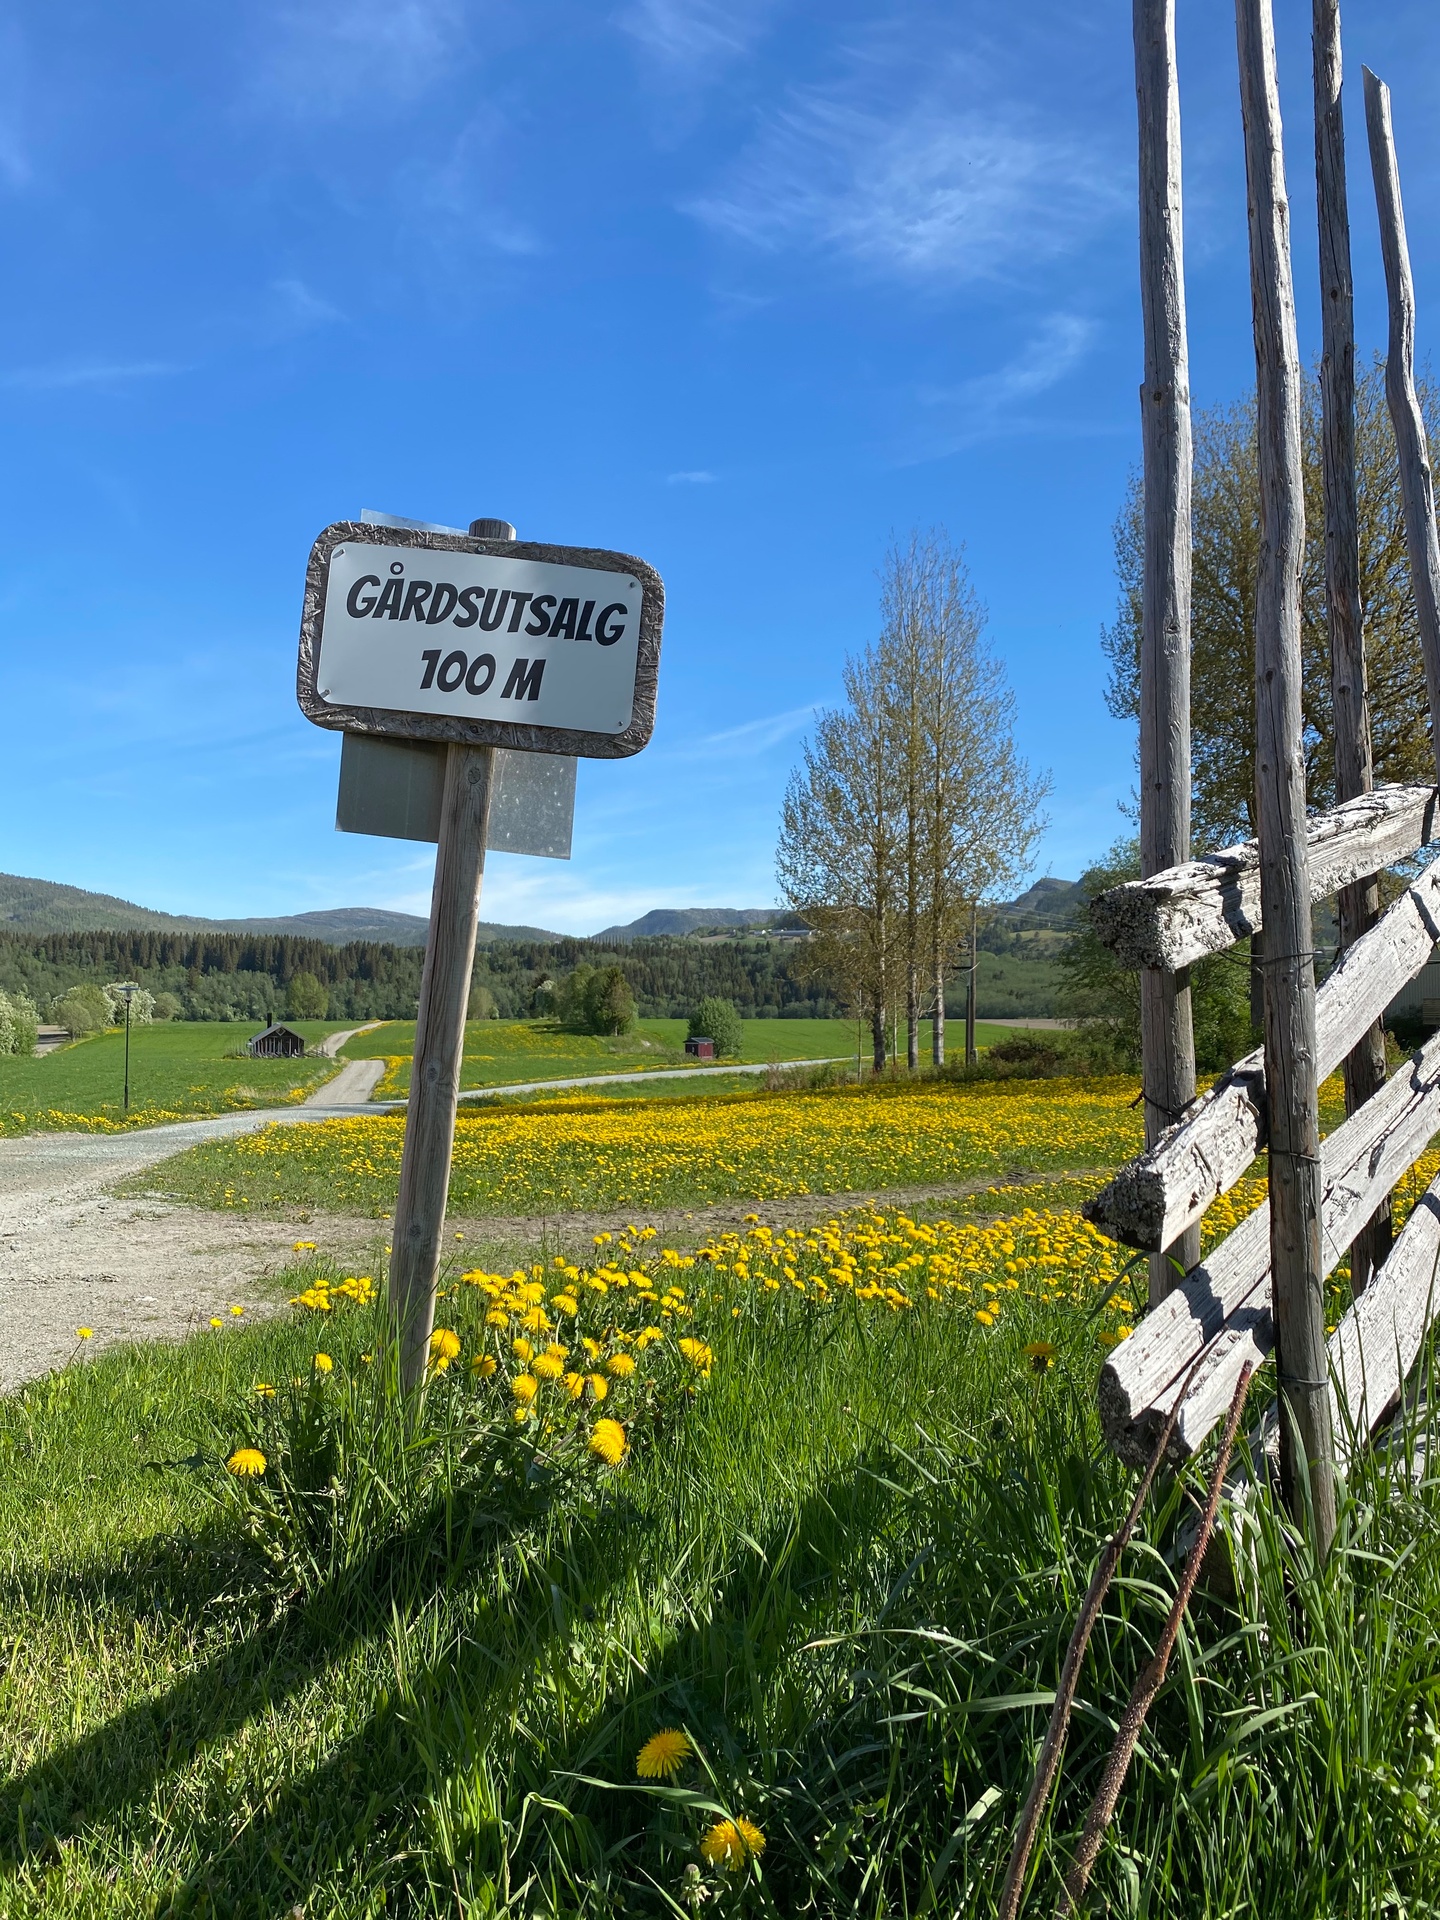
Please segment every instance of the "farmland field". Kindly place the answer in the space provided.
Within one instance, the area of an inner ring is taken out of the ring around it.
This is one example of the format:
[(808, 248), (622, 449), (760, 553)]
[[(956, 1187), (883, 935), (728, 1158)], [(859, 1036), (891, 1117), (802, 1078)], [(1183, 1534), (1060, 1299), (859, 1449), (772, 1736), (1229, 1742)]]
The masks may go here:
[[(1136, 1151), (1142, 1136), (1133, 1080), (887, 1083), (809, 1093), (764, 1093), (621, 1102), (574, 1098), (527, 1107), (463, 1107), (457, 1125), (449, 1207), (456, 1215), (544, 1215), (598, 1206), (667, 1207), (735, 1197), (757, 1199), (960, 1182), (1017, 1168), (1105, 1167)], [(145, 1186), (209, 1206), (259, 1209), (303, 1204), (378, 1216), (392, 1210), (403, 1139), (403, 1116), (396, 1114), (265, 1129), (234, 1140), (208, 1143), (161, 1164), (144, 1177)]]
[[(564, 1032), (551, 1021), (514, 1022), (480, 1021), (468, 1023), (461, 1089), (684, 1064), (685, 1021), (649, 1019), (639, 1021), (631, 1033), (614, 1038)], [(856, 1028), (854, 1022), (835, 1020), (751, 1020), (744, 1022), (743, 1063), (856, 1057)], [(401, 1097), (408, 1092), (415, 1023), (392, 1022), (372, 1033), (359, 1035), (345, 1047), (346, 1058), (386, 1058), (394, 1062), (376, 1097)], [(1007, 1033), (1005, 1027), (983, 1024), (977, 1027), (977, 1043), (986, 1047)], [(930, 1030), (928, 1021), (922, 1029), (922, 1059), (929, 1056)]]
[[(131, 1105), (127, 1116), (123, 1106), (124, 1032), (101, 1033), (35, 1058), (0, 1057), (0, 1135), (56, 1130), (104, 1131), (153, 1125), (165, 1120), (294, 1102), (328, 1078), (335, 1070), (330, 1062), (307, 1058), (291, 1061), (226, 1057), (259, 1028), (243, 1023), (172, 1022), (131, 1029)], [(287, 1021), (313, 1045), (340, 1027), (339, 1021)]]

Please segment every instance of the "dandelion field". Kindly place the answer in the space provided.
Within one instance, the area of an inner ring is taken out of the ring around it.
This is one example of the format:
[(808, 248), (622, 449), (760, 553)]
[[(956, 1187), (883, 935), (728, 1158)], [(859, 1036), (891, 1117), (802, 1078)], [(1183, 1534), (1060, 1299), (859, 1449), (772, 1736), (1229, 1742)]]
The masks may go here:
[[(997, 1221), (925, 1221), (889, 1208), (772, 1229), (762, 1218), (682, 1252), (638, 1222), (587, 1250), (503, 1271), (449, 1270), (419, 1421), (394, 1419), (392, 1361), (370, 1278), (300, 1248), (290, 1322), (223, 1325), (179, 1348), (114, 1352), (36, 1383), (0, 1408), (5, 1667), (0, 1680), (0, 1910), (15, 1920), (117, 1914), (620, 1916), (991, 1914), (1072, 1615), (1130, 1479), (1096, 1442), (1092, 1383), (1100, 1355), (1126, 1324), (1123, 1260), (1070, 1214), (1024, 1210)], [(1164, 1916), (1417, 1912), (1440, 1892), (1427, 1808), (1440, 1757), (1440, 1684), (1429, 1636), (1440, 1589), (1440, 1498), (1428, 1483), (1388, 1503), (1362, 1481), (1353, 1486), (1339, 1555), (1322, 1578), (1276, 1529), (1260, 1539), (1255, 1587), (1241, 1603), (1202, 1599), (1149, 1725), (1096, 1886), (1110, 1910)], [(1048, 1912), (1131, 1680), (1153, 1643), (1175, 1575), (1168, 1553), (1186, 1489), (1163, 1491), (1098, 1628), (1032, 1901)]]
[[(227, 1057), (250, 1037), (259, 1024), (178, 1021), (134, 1028), (131, 1037), (131, 1103), (128, 1114), (123, 1107), (124, 1032), (102, 1033), (37, 1057), (0, 1056), (0, 1137), (38, 1131), (108, 1132), (251, 1107), (288, 1104), (302, 1098), (336, 1070), (331, 1062), (309, 1059), (287, 1061)], [(288, 1022), (313, 1045), (337, 1028), (334, 1021)]]
[[(593, 1208), (663, 1209), (733, 1198), (754, 1199), (954, 1184), (1019, 1168), (1109, 1167), (1136, 1150), (1142, 1137), (1133, 1081), (893, 1082), (812, 1092), (626, 1102), (579, 1097), (495, 1111), (462, 1109), (457, 1126), (449, 1205), (455, 1216), (542, 1216)], [(392, 1211), (404, 1136), (402, 1115), (271, 1127), (233, 1141), (207, 1143), (145, 1174), (142, 1186), (216, 1208), (324, 1207), (378, 1217)]]

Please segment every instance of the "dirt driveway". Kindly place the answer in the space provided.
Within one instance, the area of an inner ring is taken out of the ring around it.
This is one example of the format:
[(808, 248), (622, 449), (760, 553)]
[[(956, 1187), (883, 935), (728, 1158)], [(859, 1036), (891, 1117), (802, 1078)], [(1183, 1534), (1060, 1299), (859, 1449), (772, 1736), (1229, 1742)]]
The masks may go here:
[(112, 1135), (38, 1134), (0, 1141), (0, 1393), (61, 1363), (77, 1348), (77, 1326), (94, 1329), (89, 1351), (126, 1339), (177, 1336), (238, 1304), (255, 1314), (274, 1309), (277, 1297), (266, 1277), (290, 1258), (296, 1238), (313, 1239), (342, 1259), (361, 1259), (377, 1249), (377, 1222), (306, 1215), (307, 1222), (204, 1212), (154, 1199), (117, 1198), (110, 1189), (125, 1177), (204, 1140), (253, 1130), (274, 1120), (292, 1122), (354, 1113), (355, 1107), (305, 1107), (241, 1113)]

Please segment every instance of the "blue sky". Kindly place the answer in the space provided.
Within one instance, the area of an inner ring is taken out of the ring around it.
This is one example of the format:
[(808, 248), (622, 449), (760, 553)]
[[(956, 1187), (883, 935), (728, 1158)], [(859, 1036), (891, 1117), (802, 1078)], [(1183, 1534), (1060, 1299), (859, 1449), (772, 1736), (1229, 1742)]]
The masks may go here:
[[(362, 903), (426, 911), (431, 850), (332, 831), (339, 742), (302, 719), (293, 695), (304, 560), (319, 528), (368, 508), (448, 523), (505, 515), (528, 537), (636, 551), (661, 569), (669, 597), (657, 732), (643, 755), (581, 766), (572, 862), (491, 857), (483, 914), (585, 932), (657, 904), (766, 904), (778, 802), (812, 710), (836, 698), (842, 657), (874, 633), (877, 571), (890, 535), (939, 524), (962, 542), (1017, 694), (1022, 750), (1055, 778), (1040, 871), (1072, 876), (1122, 830), (1133, 743), (1104, 712), (1098, 631), (1113, 609), (1111, 524), (1138, 447), (1133, 91), (1128, 6), (670, 0), (255, 0), (243, 8), (160, 0), (42, 5), (0, 7), (0, 503), (0, 865), (185, 912), (237, 916)], [(1253, 379), (1233, 27), (1227, 8), (1181, 5), (1192, 377), (1197, 404), (1230, 401)], [(1440, 10), (1419, 0), (1369, 0), (1346, 11), (1351, 175), (1361, 350), (1384, 345), (1384, 309), (1358, 87), (1362, 59), (1391, 81), (1426, 352), (1440, 323)], [(1304, 353), (1317, 347), (1307, 4), (1277, 8)]]

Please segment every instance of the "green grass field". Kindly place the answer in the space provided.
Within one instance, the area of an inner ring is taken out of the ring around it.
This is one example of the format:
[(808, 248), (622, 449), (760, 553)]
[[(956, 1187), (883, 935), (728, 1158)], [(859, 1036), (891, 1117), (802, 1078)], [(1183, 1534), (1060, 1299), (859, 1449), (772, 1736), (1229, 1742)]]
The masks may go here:
[[(684, 1065), (685, 1021), (677, 1020), (640, 1020), (630, 1034), (614, 1038), (566, 1033), (550, 1022), (471, 1022), (467, 1028), (461, 1088), (523, 1083), (532, 1080)], [(857, 1031), (853, 1022), (829, 1020), (753, 1020), (745, 1022), (742, 1064), (855, 1057)], [(380, 1098), (407, 1094), (415, 1028), (413, 1022), (393, 1022), (346, 1044), (346, 1058), (399, 1058), (380, 1091)], [(987, 1047), (1009, 1030), (986, 1023), (977, 1028), (977, 1044)], [(928, 1021), (922, 1032), (922, 1057), (929, 1058), (930, 1032)]]
[[(914, 1308), (764, 1289), (733, 1254), (711, 1280), (639, 1247), (613, 1251), (684, 1288), (713, 1367), (677, 1376), (669, 1334), (597, 1410), (542, 1382), (539, 1415), (517, 1428), (507, 1408), (508, 1333), (481, 1324), (484, 1295), (442, 1303), (461, 1352), (408, 1427), (387, 1394), (384, 1337), (361, 1306), (99, 1357), (0, 1403), (1, 1671), (0, 1908), (9, 1920), (303, 1914), (307, 1919), (678, 1920), (687, 1914), (887, 1920), (991, 1915), (1079, 1598), (1134, 1485), (1098, 1442), (1094, 1413), (1097, 1334), (1068, 1298), (1021, 1290), (993, 1327), (912, 1285)], [(1238, 1603), (1199, 1595), (1122, 1795), (1089, 1910), (1156, 1920), (1352, 1920), (1435, 1911), (1440, 1884), (1433, 1809), (1440, 1766), (1440, 1481), (1401, 1491), (1364, 1468), (1352, 1476), (1336, 1554), (1319, 1574), (1260, 1501), (1253, 1570)], [(1122, 1708), (1172, 1595), (1188, 1477), (1159, 1491), (1095, 1632), (1026, 1911), (1050, 1914)], [(868, 1272), (918, 1244), (895, 1219), (847, 1233)], [(664, 1728), (690, 1746), (673, 1779), (637, 1777), (640, 1748)], [(619, 1416), (625, 1461), (606, 1467), (584, 1445), (600, 1411)], [(233, 1480), (222, 1462), (242, 1442), (263, 1449), (261, 1479)], [(801, 1243), (771, 1257), (754, 1241), (756, 1267), (815, 1260)], [(466, 1364), (489, 1340), (502, 1358), (494, 1381)]]
[[(97, 1035), (34, 1058), (0, 1057), (0, 1135), (55, 1129), (102, 1130), (288, 1102), (324, 1081), (334, 1070), (330, 1063), (311, 1059), (267, 1061), (225, 1057), (259, 1028), (239, 1023), (172, 1022), (131, 1029), (131, 1105), (127, 1116), (123, 1104), (125, 1042), (123, 1031)], [(339, 1022), (289, 1021), (312, 1044), (338, 1029)]]

